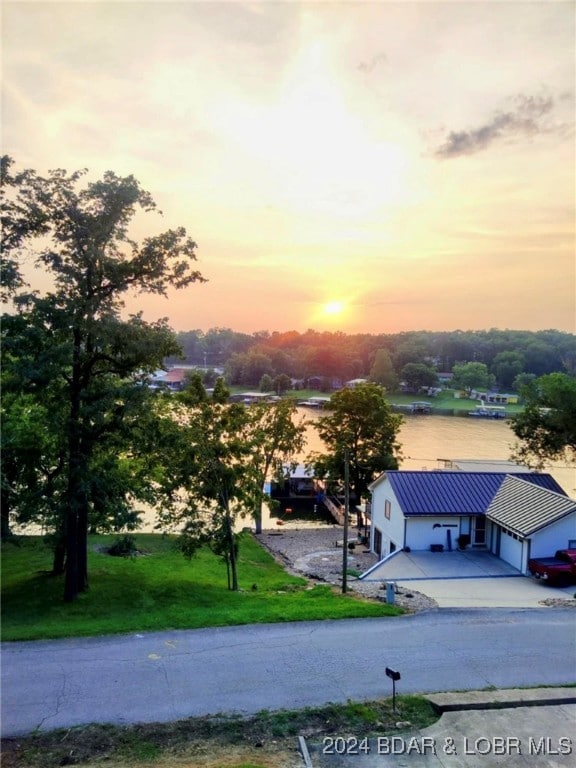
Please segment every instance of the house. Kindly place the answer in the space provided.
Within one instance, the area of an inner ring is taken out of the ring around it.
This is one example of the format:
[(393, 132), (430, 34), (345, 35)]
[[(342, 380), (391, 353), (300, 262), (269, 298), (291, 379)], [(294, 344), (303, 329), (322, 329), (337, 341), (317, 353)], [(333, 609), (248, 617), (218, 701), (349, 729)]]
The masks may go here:
[(460, 544), (488, 550), (525, 572), (528, 558), (539, 552), (551, 552), (568, 546), (576, 536), (576, 501), (569, 499), (556, 481), (548, 474), (526, 472), (521, 470), (516, 472), (418, 471), (389, 471), (382, 474), (370, 487), (372, 493), (370, 549), (383, 559), (397, 550), (431, 550), (454, 549)]
[(158, 389), (162, 388), (174, 391), (180, 391), (183, 389), (188, 371), (183, 368), (174, 368), (168, 371), (158, 370), (150, 377), (150, 387), (154, 389)]

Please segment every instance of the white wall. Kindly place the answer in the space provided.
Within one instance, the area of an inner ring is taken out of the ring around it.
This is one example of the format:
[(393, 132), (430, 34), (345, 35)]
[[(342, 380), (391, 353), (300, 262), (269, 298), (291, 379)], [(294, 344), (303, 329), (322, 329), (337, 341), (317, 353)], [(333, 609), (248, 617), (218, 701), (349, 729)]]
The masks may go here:
[(559, 549), (567, 548), (569, 540), (576, 538), (576, 512), (556, 522), (537, 532), (531, 536), (530, 557), (537, 558), (551, 556)]
[[(398, 551), (405, 546), (404, 541), (405, 516), (402, 512), (398, 501), (388, 481), (384, 479), (372, 492), (372, 509), (371, 514), (372, 524), (370, 548), (374, 552), (374, 529), (378, 528), (382, 534), (382, 555), (385, 556), (390, 553), (390, 542), (394, 543)], [(386, 501), (390, 501), (390, 515), (389, 519), (385, 517)]]
[[(447, 530), (451, 530), (452, 548), (457, 550), (457, 544), (456, 540), (460, 533), (460, 518), (452, 516), (423, 516), (421, 517), (408, 517), (407, 522), (406, 539), (405, 546), (409, 546), (413, 550), (429, 550), (432, 544), (442, 544), (445, 550), (447, 547)], [(434, 528), (434, 525), (439, 525), (440, 527)], [(443, 526), (456, 526), (448, 528)]]

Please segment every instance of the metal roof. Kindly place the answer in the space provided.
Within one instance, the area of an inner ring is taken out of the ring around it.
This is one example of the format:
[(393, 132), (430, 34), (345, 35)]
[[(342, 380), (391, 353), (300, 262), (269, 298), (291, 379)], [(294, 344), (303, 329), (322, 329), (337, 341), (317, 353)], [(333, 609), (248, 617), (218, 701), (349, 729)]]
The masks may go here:
[[(490, 472), (401, 471), (395, 470), (385, 472), (381, 479), (388, 479), (405, 515), (458, 515), (485, 514), (490, 504), (506, 477), (515, 477), (514, 473)], [(565, 495), (563, 490), (549, 474), (531, 473), (518, 474), (528, 484), (533, 484), (561, 495)]]
[[(530, 483), (526, 483), (519, 477), (508, 476), (505, 480), (496, 494), (487, 511), (486, 518), (524, 537), (532, 534), (544, 527), (576, 511), (576, 502), (568, 497)], [(576, 538), (576, 519), (573, 530)]]

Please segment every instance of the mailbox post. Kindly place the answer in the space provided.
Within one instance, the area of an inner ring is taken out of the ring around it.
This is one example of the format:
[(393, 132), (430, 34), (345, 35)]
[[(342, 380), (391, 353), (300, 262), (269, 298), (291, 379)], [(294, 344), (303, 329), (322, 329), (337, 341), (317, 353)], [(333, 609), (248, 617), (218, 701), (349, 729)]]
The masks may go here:
[(396, 681), (402, 679), (399, 671), (395, 671), (388, 667), (386, 667), (385, 672), (387, 677), (392, 678), (393, 690), (393, 711), (396, 712), (395, 697), (395, 692), (396, 694), (395, 687)]

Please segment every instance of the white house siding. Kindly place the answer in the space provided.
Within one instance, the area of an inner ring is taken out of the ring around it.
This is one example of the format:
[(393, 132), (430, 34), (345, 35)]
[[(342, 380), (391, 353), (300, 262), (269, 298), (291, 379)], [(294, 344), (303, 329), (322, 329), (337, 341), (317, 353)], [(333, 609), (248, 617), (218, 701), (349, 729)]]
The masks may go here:
[(452, 548), (456, 550), (457, 544), (456, 540), (461, 531), (459, 517), (449, 516), (411, 516), (407, 518), (405, 546), (410, 547), (411, 550), (429, 550), (431, 545), (441, 545), (447, 550), (447, 539), (448, 541), (447, 530), (451, 531)]
[[(385, 558), (392, 551), (399, 550), (404, 547), (405, 518), (398, 501), (390, 486), (384, 484), (374, 489), (372, 501), (371, 520), (372, 520), (370, 550)], [(375, 543), (377, 536), (379, 530), (382, 540), (381, 548), (378, 552)], [(389, 505), (389, 518), (386, 517), (387, 501)]]
[(531, 535), (530, 558), (536, 558), (545, 557), (553, 555), (555, 551), (559, 549), (568, 548), (569, 541), (576, 539), (576, 514), (571, 514), (555, 522), (536, 532)]

